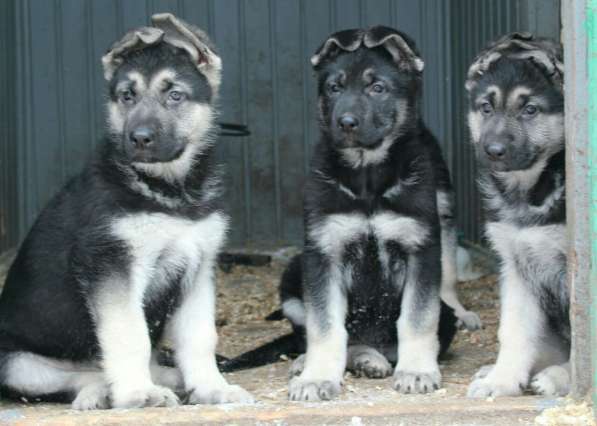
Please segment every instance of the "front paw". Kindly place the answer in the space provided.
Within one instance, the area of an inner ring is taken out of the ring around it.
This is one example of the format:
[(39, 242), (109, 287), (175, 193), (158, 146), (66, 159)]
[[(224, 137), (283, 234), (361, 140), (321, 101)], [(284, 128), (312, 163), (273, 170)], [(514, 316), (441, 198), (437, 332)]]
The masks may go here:
[(226, 384), (220, 387), (214, 388), (206, 388), (196, 387), (190, 391), (185, 402), (187, 404), (193, 405), (200, 404), (214, 404), (237, 403), (253, 403), (254, 399), (251, 394), (239, 386)]
[(129, 389), (120, 389), (117, 387), (113, 387), (112, 392), (112, 404), (113, 408), (130, 408), (153, 407), (173, 407), (179, 405), (178, 397), (169, 389), (161, 386), (149, 385), (145, 387)]
[(393, 377), (393, 388), (399, 392), (407, 394), (412, 393), (428, 393), (440, 388), (441, 384), (441, 374), (439, 370), (427, 373), (420, 373), (401, 370), (396, 370)]
[(339, 395), (341, 389), (341, 385), (340, 381), (324, 380), (306, 380), (300, 377), (291, 378), (289, 385), (289, 399), (293, 401), (313, 401), (330, 400)]
[(491, 373), (485, 377), (476, 379), (470, 384), (466, 395), (470, 398), (482, 398), (506, 396), (517, 396), (522, 395), (527, 383), (524, 380), (498, 379)]
[(460, 329), (464, 328), (470, 331), (480, 330), (483, 326), (482, 322), (479, 316), (474, 312), (470, 311), (466, 311), (459, 315), (458, 316), (457, 325)]

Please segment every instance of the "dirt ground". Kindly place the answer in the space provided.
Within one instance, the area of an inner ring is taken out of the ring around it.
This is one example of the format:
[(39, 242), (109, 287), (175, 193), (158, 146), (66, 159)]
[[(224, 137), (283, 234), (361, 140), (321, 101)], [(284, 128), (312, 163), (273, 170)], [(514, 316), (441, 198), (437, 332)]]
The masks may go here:
[[(218, 271), (218, 298), (217, 321), (220, 333), (220, 343), (218, 353), (230, 357), (235, 356), (289, 331), (290, 327), (287, 321), (265, 321), (265, 317), (274, 310), (279, 308), (278, 282), (284, 267), (284, 261), (274, 260), (270, 266), (259, 267), (236, 266), (229, 272)], [(478, 312), (483, 320), (484, 328), (475, 332), (459, 331), (443, 364), (444, 384), (465, 384), (478, 367), (494, 361), (496, 350), (496, 333), (499, 317), (496, 278), (494, 274), (474, 281), (460, 283), (459, 288), (462, 303), (468, 308)], [(281, 360), (280, 364), (287, 366), (288, 362)], [(364, 380), (359, 378), (355, 383)], [(379, 384), (377, 380), (372, 381)]]
[[(463, 283), (458, 286), (462, 302), (466, 307), (480, 313), (485, 328), (473, 332), (459, 331), (446, 359), (440, 365), (443, 376), (443, 388), (429, 395), (400, 395), (391, 388), (391, 379), (377, 379), (356, 378), (347, 373), (343, 393), (337, 401), (321, 403), (297, 403), (287, 401), (287, 376), (290, 360), (282, 359), (277, 363), (259, 368), (227, 374), (229, 382), (241, 385), (254, 394), (259, 403), (253, 405), (226, 405), (211, 407), (184, 407), (173, 409), (115, 410), (100, 412), (76, 413), (61, 405), (0, 403), (0, 423), (27, 424), (255, 424), (263, 425), (268, 424), (348, 424), (356, 426), (366, 424), (426, 425), (463, 424), (531, 424), (542, 409), (558, 405), (561, 401), (540, 399), (536, 397), (507, 398), (498, 400), (472, 401), (464, 398), (471, 375), (481, 366), (493, 362), (496, 354), (496, 331), (498, 324), (498, 295), (495, 275)], [(288, 332), (290, 328), (286, 321), (265, 321), (265, 317), (279, 306), (277, 287), (288, 253), (285, 256), (276, 256), (270, 265), (261, 267), (235, 266), (228, 272), (218, 270), (218, 298), (217, 321), (220, 338), (218, 353), (231, 358)], [(0, 264), (0, 284), (4, 280)]]

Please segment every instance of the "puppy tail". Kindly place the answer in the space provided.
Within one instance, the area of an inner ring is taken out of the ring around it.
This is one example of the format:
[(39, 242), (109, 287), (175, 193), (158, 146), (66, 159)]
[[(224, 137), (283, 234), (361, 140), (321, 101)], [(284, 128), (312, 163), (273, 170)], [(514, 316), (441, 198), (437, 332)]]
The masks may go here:
[(285, 319), (282, 309), (277, 309), (279, 310), (274, 311), (268, 315), (265, 319), (267, 321), (279, 321)]
[(221, 372), (229, 372), (243, 370), (262, 366), (277, 362), (283, 356), (295, 356), (305, 351), (305, 339), (303, 335), (299, 333), (293, 332), (292, 333), (279, 337), (261, 346), (242, 354), (237, 357), (219, 364)]
[(453, 309), (442, 301), (441, 302), (438, 334), (440, 345), (440, 351), (439, 356), (440, 358), (444, 357), (450, 346), (454, 338), (457, 331), (457, 318)]

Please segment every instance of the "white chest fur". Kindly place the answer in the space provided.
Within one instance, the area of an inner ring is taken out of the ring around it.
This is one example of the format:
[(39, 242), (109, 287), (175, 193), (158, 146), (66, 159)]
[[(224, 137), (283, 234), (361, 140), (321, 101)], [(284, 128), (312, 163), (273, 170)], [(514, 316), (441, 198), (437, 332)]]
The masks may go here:
[(327, 216), (324, 220), (311, 226), (310, 237), (323, 252), (332, 258), (339, 259), (346, 245), (359, 239), (370, 235), (374, 236), (382, 248), (387, 242), (394, 241), (402, 245), (406, 251), (414, 251), (426, 242), (429, 236), (429, 230), (427, 226), (414, 218), (400, 215), (392, 212), (383, 212), (370, 216), (359, 214), (335, 214)]
[[(227, 217), (219, 212), (215, 212), (200, 220), (194, 221), (159, 213), (144, 213), (124, 216), (114, 221), (112, 228), (113, 234), (127, 244), (133, 259), (133, 268), (137, 270), (138, 282), (149, 276), (155, 278), (156, 274), (190, 267), (195, 268), (205, 259), (213, 260), (218, 253), (224, 241), (228, 223)], [(141, 281), (138, 285), (145, 286)]]
[(486, 226), (487, 235), (496, 251), (504, 258), (509, 258), (515, 254), (521, 252), (536, 252), (538, 258), (544, 258), (547, 265), (555, 260), (550, 258), (549, 255), (556, 256), (566, 253), (567, 241), (566, 225), (557, 224), (551, 225), (524, 227), (520, 227), (503, 222), (489, 222)]

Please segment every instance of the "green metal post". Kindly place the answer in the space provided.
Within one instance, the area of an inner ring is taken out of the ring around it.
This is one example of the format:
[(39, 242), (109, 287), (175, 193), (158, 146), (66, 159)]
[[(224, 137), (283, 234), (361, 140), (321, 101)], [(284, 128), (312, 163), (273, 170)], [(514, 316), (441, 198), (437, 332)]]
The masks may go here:
[(597, 0), (587, 0), (586, 19), (587, 43), (588, 98), (589, 102), (588, 109), (588, 165), (590, 190), (589, 209), (590, 220), (591, 258), (590, 286), (591, 290), (591, 323), (593, 375), (592, 386), (592, 395), (594, 406), (597, 406), (597, 371), (595, 357), (597, 353)]

